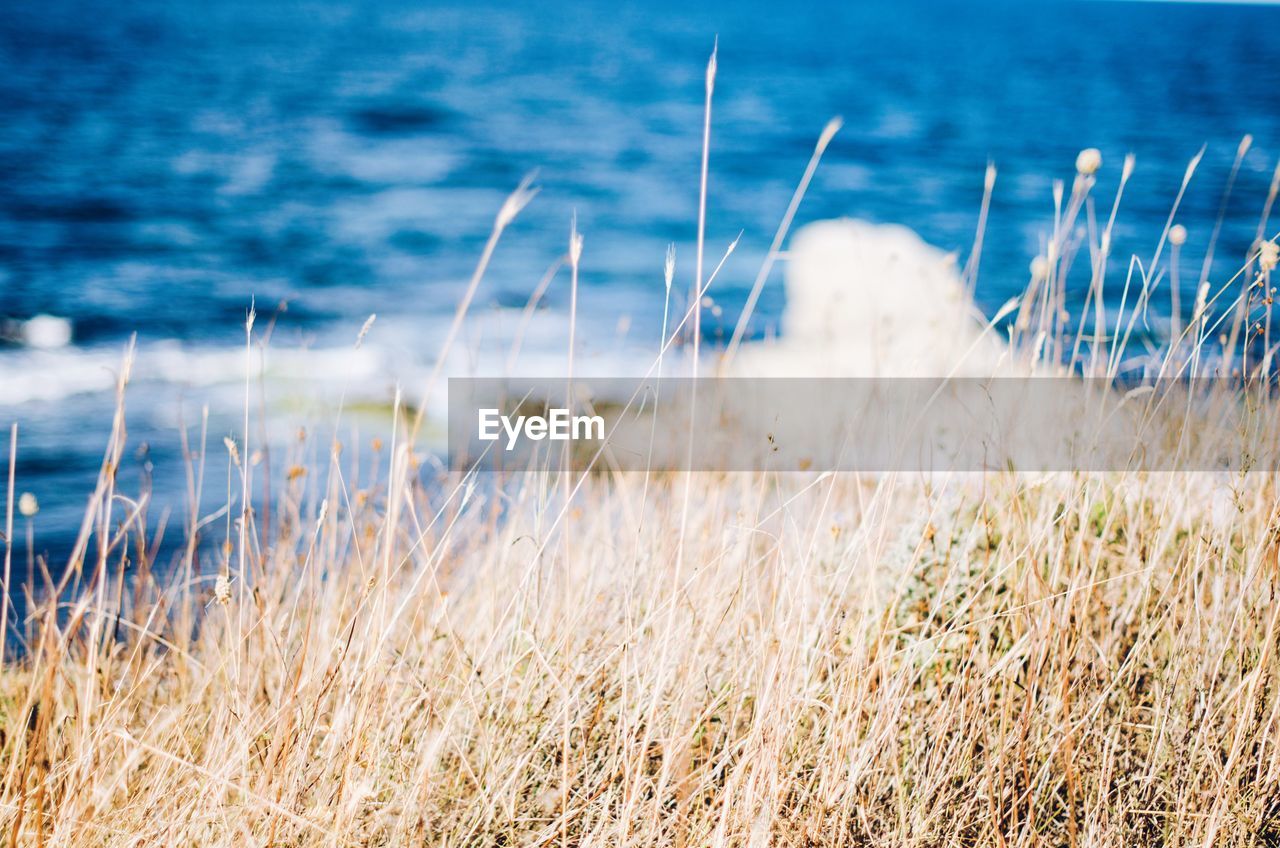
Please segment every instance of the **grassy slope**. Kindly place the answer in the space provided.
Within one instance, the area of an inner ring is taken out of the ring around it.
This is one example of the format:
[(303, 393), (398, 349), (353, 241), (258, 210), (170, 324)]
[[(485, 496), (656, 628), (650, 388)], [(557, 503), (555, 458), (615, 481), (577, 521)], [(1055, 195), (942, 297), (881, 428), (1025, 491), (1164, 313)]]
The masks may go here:
[[(220, 600), (213, 579), (179, 581), (167, 593), (147, 578), (126, 593), (124, 623), (111, 617), (116, 551), (75, 613), (78, 638), (57, 634), (50, 618), (35, 657), (3, 680), (3, 818), (29, 844), (170, 844), (1080, 844), (1275, 844), (1280, 784), (1276, 495), (1273, 480), (1247, 477), (1226, 520), (1209, 521), (1202, 475), (993, 476), (938, 481), (749, 475), (591, 480), (562, 514), (555, 479), (528, 475), (507, 506), (512, 519), (495, 523), (491, 497), (457, 488), (443, 510), (431, 512), (400, 451), (378, 457), (393, 473), (348, 468), (349, 489), (331, 474), (325, 515), (298, 515), (303, 479), (296, 480), (265, 546), (247, 546), (253, 587), (236, 580)], [(209, 614), (193, 640), (187, 626), (205, 608)]]

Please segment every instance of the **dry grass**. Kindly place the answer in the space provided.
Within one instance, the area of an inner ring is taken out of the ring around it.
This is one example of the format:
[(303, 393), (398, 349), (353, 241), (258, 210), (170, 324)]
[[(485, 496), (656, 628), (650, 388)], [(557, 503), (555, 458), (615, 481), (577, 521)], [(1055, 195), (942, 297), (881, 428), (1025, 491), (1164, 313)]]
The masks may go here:
[[(391, 444), (334, 446), (321, 466), (299, 467), (268, 497), (249, 445), (194, 446), (193, 480), (231, 473), (225, 504), (192, 503), (176, 565), (157, 563), (146, 510), (114, 490), (126, 436), (120, 412), (70, 571), (70, 604), (41, 607), (28, 622), (30, 650), (0, 672), (0, 817), (12, 845), (780, 845), (997, 845), (1001, 846), (1280, 845), (1280, 497), (1273, 474), (1244, 475), (1223, 502), (1224, 477), (1192, 474), (913, 475), (590, 475), (575, 489), (559, 474), (527, 474), (502, 486), (422, 473), (409, 438), (421, 421), (405, 415)], [(1071, 338), (1060, 310), (1071, 260), (1087, 265), (1100, 304), (1113, 218), (1095, 229), (1085, 170), (1065, 199), (1059, 193), (1053, 239), (1019, 311), (1014, 334), (1045, 359), (1087, 352), (1097, 374), (1115, 375), (1127, 337)], [(524, 186), (500, 218), (449, 333), (456, 334), (500, 232), (530, 196)], [(1213, 336), (1204, 288), (1183, 336), (1192, 370), (1205, 339)], [(1243, 304), (1269, 289), (1269, 274), (1246, 271), (1221, 289)], [(1156, 286), (1144, 278), (1128, 297), (1130, 331)], [(775, 240), (782, 244), (798, 195)], [(299, 442), (289, 462), (314, 452)]]
[[(683, 538), (685, 477), (590, 479), (562, 515), (554, 477), (528, 476), (507, 494), (460, 487), (434, 494), (415, 482), (402, 447), (340, 473), (336, 455), (320, 516), (304, 511), (301, 478), (280, 498), (279, 523), (268, 533), (249, 522), (246, 580), (235, 577), (219, 602), (212, 575), (234, 569), (238, 548), (163, 587), (145, 566), (142, 521), (121, 522), (115, 547), (85, 565), (88, 589), (61, 622), (46, 614), (33, 656), (3, 675), (3, 817), (14, 844), (881, 845), (1274, 845), (1280, 838), (1279, 498), (1272, 477), (1249, 476), (1236, 491), (1234, 515), (1211, 522), (1200, 475), (1084, 475), (953, 477), (934, 486), (902, 478), (693, 476)], [(139, 573), (130, 586), (117, 580), (124, 563)]]

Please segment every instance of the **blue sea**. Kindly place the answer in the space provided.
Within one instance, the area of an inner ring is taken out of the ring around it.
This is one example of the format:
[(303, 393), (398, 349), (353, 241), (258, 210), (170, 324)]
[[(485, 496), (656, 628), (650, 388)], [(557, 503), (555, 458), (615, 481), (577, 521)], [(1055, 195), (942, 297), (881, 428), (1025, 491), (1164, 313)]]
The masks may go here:
[[(655, 349), (662, 315), (664, 251), (675, 243), (680, 291), (693, 273), (706, 59), (718, 43), (707, 224), (710, 257), (742, 235), (714, 286), (703, 332), (711, 343), (728, 335), (822, 127), (835, 115), (845, 119), (803, 202), (796, 223), (842, 215), (903, 224), (964, 259), (973, 242), (988, 161), (998, 167), (976, 297), (988, 314), (1020, 290), (1053, 222), (1052, 181), (1071, 179), (1078, 150), (1100, 148), (1099, 196), (1110, 202), (1125, 153), (1137, 160), (1116, 227), (1115, 256), (1150, 255), (1191, 157), (1206, 150), (1179, 217), (1190, 229), (1183, 279), (1193, 288), (1241, 136), (1254, 137), (1224, 218), (1215, 275), (1232, 273), (1248, 250), (1280, 151), (1280, 7), (1188, 3), (875, 0), (837, 3), (687, 2), (405, 2), (393, 0), (239, 2), (18, 0), (0, 15), (0, 317), (10, 334), (41, 313), (70, 321), (71, 343), (42, 350), (12, 339), (0, 349), (0, 424), (19, 423), (17, 489), (37, 494), (40, 547), (56, 558), (72, 539), (106, 445), (121, 354), (135, 333), (138, 355), (127, 406), (130, 443), (120, 474), (123, 490), (155, 483), (157, 505), (186, 489), (177, 431), (184, 422), (196, 436), (207, 405), (211, 451), (239, 429), (246, 311), (255, 303), (259, 338), (270, 332), (272, 391), (288, 417), (324, 422), (313, 398), (351, 391), (369, 401), (417, 392), (504, 198), (529, 173), (540, 192), (502, 237), (455, 355), (459, 369), (505, 351), (526, 299), (567, 244), (572, 220), (583, 235), (578, 326), (583, 363), (625, 361), (628, 349)], [(569, 287), (562, 272), (526, 336), (524, 357), (563, 356)], [(773, 273), (752, 324), (753, 335), (769, 333), (784, 306), (780, 272)], [(355, 337), (372, 313), (379, 316), (358, 352)]]

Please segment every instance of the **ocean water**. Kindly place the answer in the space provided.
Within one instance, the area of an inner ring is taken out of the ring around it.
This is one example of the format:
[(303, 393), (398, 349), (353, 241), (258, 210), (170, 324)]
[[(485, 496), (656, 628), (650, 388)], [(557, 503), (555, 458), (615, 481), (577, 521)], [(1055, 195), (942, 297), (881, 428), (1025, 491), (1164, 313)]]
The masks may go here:
[[(71, 322), (72, 343), (49, 351), (11, 342), (0, 349), (0, 423), (19, 422), (18, 490), (37, 493), (41, 544), (55, 558), (73, 536), (109, 433), (114, 379), (125, 344), (136, 334), (138, 355), (129, 402), (130, 449), (121, 474), (125, 487), (154, 475), (158, 494), (184, 490), (176, 429), (210, 409), (210, 445), (234, 430), (244, 391), (244, 314), (256, 302), (259, 333), (271, 326), (271, 389), (287, 412), (324, 421), (314, 398), (354, 393), (373, 406), (390, 400), (397, 383), (414, 396), (505, 196), (530, 172), (541, 191), (501, 240), (455, 358), (461, 370), (503, 358), (527, 296), (567, 244), (572, 219), (585, 237), (579, 310), (580, 361), (607, 370), (656, 345), (662, 311), (664, 251), (676, 244), (680, 291), (693, 275), (705, 62), (718, 38), (707, 247), (712, 259), (742, 235), (714, 287), (704, 330), (711, 343), (728, 334), (822, 126), (836, 114), (845, 122), (809, 189), (797, 223), (842, 215), (905, 224), (963, 259), (972, 243), (988, 160), (999, 167), (976, 298), (989, 313), (1027, 284), (1027, 268), (1051, 228), (1053, 179), (1070, 180), (1078, 150), (1098, 146), (1105, 158), (1097, 195), (1110, 201), (1126, 152), (1138, 162), (1116, 226), (1115, 256), (1150, 255), (1190, 158), (1204, 147), (1204, 160), (1183, 204), (1189, 286), (1194, 285), (1232, 161), (1244, 133), (1254, 137), (1225, 215), (1214, 278), (1232, 273), (1248, 249), (1280, 150), (1280, 8), (1179, 3), (874, 0), (854, 3), (670, 2), (338, 2), (95, 2), (10, 3), (0, 18), (0, 315), (10, 323), (46, 313)], [(568, 286), (563, 273), (550, 287), (516, 369), (563, 356)], [(753, 335), (769, 333), (784, 306), (780, 273), (774, 272), (754, 319)], [(370, 313), (379, 316), (359, 352), (353, 340)]]

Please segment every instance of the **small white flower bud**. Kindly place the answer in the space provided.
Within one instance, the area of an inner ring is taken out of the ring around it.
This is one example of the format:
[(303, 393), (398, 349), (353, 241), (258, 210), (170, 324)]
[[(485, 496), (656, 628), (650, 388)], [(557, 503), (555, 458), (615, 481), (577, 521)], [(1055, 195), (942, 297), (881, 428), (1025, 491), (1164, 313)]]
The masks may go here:
[(39, 505), (36, 496), (30, 492), (25, 492), (21, 494), (18, 503), (18, 508), (21, 515), (27, 518), (31, 518), (37, 514), (39, 510)]
[(1102, 162), (1102, 157), (1100, 151), (1096, 148), (1088, 148), (1081, 151), (1078, 156), (1076, 162), (1076, 169), (1079, 174), (1086, 177), (1094, 175), (1100, 169)]
[(1182, 246), (1187, 241), (1187, 230), (1182, 224), (1175, 224), (1170, 228), (1168, 236), (1170, 243), (1174, 246)]

